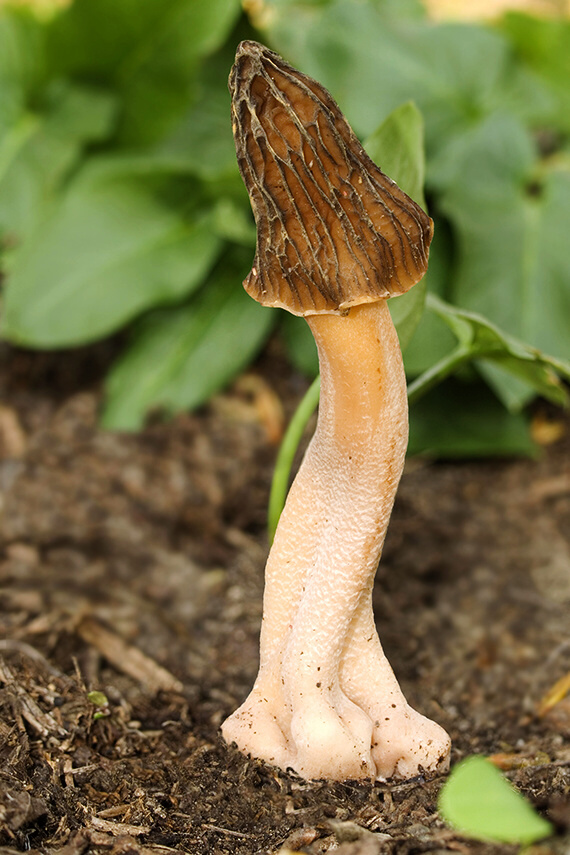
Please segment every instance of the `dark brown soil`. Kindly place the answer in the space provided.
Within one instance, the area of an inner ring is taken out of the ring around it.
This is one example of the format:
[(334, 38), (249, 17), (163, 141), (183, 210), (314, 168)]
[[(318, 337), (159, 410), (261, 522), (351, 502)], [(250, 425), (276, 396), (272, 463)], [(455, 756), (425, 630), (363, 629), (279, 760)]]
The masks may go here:
[[(289, 413), (304, 385), (270, 352), (249, 376), (201, 412), (152, 425), (136, 436), (98, 431), (99, 382), (111, 345), (79, 353), (40, 356), (4, 349), (0, 356), (0, 715), (0, 853), (26, 850), (71, 855), (89, 852), (158, 855), (170, 852), (254, 855), (288, 850), (345, 855), (408, 855), (425, 852), (516, 853), (516, 848), (469, 842), (445, 826), (435, 810), (442, 780), (419, 780), (395, 785), (308, 783), (245, 758), (220, 740), (219, 724), (247, 694), (255, 675), (266, 542), (263, 522), (282, 404)], [(472, 753), (491, 754), (528, 798), (556, 824), (557, 836), (533, 849), (535, 855), (570, 853), (570, 700), (562, 698), (546, 712), (539, 705), (550, 688), (570, 671), (570, 421), (555, 413), (552, 418), (565, 429), (538, 461), (443, 463), (410, 460), (401, 486), (377, 583), (376, 607), (381, 638), (411, 703), (449, 729), (454, 741), (453, 761)]]

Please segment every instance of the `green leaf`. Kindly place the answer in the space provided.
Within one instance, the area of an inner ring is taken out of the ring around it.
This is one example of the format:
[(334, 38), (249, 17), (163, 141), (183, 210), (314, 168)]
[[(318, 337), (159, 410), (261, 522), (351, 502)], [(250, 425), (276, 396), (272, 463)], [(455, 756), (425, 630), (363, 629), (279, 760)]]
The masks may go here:
[[(148, 307), (178, 301), (197, 287), (210, 269), (221, 247), (221, 241), (213, 231), (207, 215), (191, 212), (185, 216), (160, 196), (166, 192), (164, 176), (121, 173), (120, 161), (104, 167), (86, 170), (73, 184), (64, 198), (14, 255), (6, 289), (2, 333), (12, 342), (33, 347), (65, 347), (95, 340), (114, 331)], [(177, 180), (176, 190), (192, 198), (192, 187)]]
[(551, 835), (553, 831), (551, 824), (539, 816), (521, 794), (516, 791), (492, 763), (480, 756), (473, 756), (456, 765), (440, 794), (439, 808), (444, 819), (451, 825), (466, 835), (479, 839), (527, 845)]
[(386, 116), (400, 104), (412, 99), (425, 117), (428, 154), (438, 149), (445, 140), (466, 130), (483, 117), (499, 110), (509, 109), (533, 122), (549, 114), (552, 106), (549, 91), (530, 73), (515, 62), (507, 40), (498, 33), (479, 26), (442, 23), (393, 16), (383, 4), (336, 0), (309, 10), (299, 28), (298, 17), (288, 8), (281, 14), (267, 15), (267, 31), (272, 42), (292, 62), (327, 86), (358, 133), (364, 135), (372, 132), (379, 117)]
[[(389, 177), (393, 179), (409, 196), (425, 208), (423, 189), (425, 173), (423, 127), (423, 118), (414, 103), (408, 102), (393, 111), (364, 144), (369, 155)], [(398, 332), (401, 347), (405, 348), (411, 339), (423, 313), (426, 291), (424, 282), (416, 284), (406, 295), (390, 300), (390, 311)]]
[(410, 405), (410, 432), (408, 450), (409, 456), (420, 455), (435, 458), (463, 458), (519, 456), (537, 457), (538, 448), (530, 438), (527, 420), (521, 414), (509, 413), (483, 383), (463, 382), (457, 379), (448, 379), (428, 394)]
[(235, 150), (229, 117), (229, 93), (218, 85), (203, 88), (197, 101), (187, 113), (164, 144), (163, 151), (178, 158), (194, 173), (208, 179), (217, 178), (226, 174), (237, 173)]
[(319, 373), (318, 353), (315, 341), (308, 325), (304, 319), (283, 312), (281, 317), (280, 330), (284, 340), (289, 358), (294, 367), (307, 376), (313, 378)]
[(111, 429), (135, 430), (141, 427), (149, 410), (156, 409), (168, 414), (196, 407), (205, 402), (245, 368), (264, 343), (275, 321), (276, 313), (262, 307), (246, 295), (240, 283), (248, 269), (232, 266), (215, 272), (198, 295), (187, 306), (154, 312), (141, 322), (127, 351), (112, 369), (106, 384), (107, 399), (103, 419), (104, 426)]
[(415, 378), (430, 371), (432, 367), (447, 359), (457, 348), (457, 339), (445, 321), (429, 307), (429, 294), (426, 303), (426, 308), (421, 318), (413, 337), (403, 352), (406, 375), (410, 378)]
[(403, 295), (391, 299), (389, 303), (389, 307), (392, 319), (396, 327), (398, 334), (401, 349), (403, 349), (408, 345), (420, 321), (423, 314), (426, 296), (426, 284), (422, 281), (414, 286), (410, 291)]
[[(522, 404), (529, 398), (526, 389), (531, 388), (534, 394), (539, 394), (559, 405), (567, 403), (568, 396), (560, 378), (570, 380), (570, 363), (548, 356), (508, 335), (481, 316), (446, 304), (434, 295), (428, 295), (427, 310), (450, 328), (457, 342), (456, 346), (431, 365), (427, 370), (409, 385), (408, 392), (411, 401), (415, 400), (465, 364), (474, 361), (488, 363), (521, 382), (521, 388), (526, 387)], [(513, 385), (505, 392), (504, 403), (514, 412), (523, 406), (518, 398), (513, 399)], [(501, 387), (498, 380), (494, 388), (501, 395)]]
[(570, 170), (565, 163), (556, 161), (537, 172), (533, 145), (527, 131), (513, 118), (497, 115), (484, 122), (434, 170), (431, 178), (441, 190), (440, 206), (453, 223), (459, 243), (457, 266), (449, 299), (456, 304), (486, 316), (505, 331), (537, 348), (563, 360), (569, 356), (570, 270), (566, 248), (567, 236), (570, 232)]
[(437, 156), (432, 159), (429, 170), (429, 183), (447, 198), (448, 193), (462, 195), (466, 187), (474, 193), (476, 178), (482, 203), (486, 203), (497, 196), (497, 184), (502, 192), (522, 188), (530, 178), (536, 159), (536, 146), (529, 132), (522, 122), (508, 113), (498, 113), (473, 125), (469, 130), (442, 146)]
[(548, 117), (548, 126), (568, 133), (570, 129), (570, 20), (562, 17), (535, 17), (517, 12), (511, 12), (504, 17), (499, 26), (503, 33), (507, 35), (523, 62), (545, 82), (554, 96), (554, 106)]
[[(535, 398), (537, 394), (537, 387), (517, 377), (516, 372), (511, 372), (502, 368), (498, 359), (492, 361), (481, 359), (475, 362), (477, 370), (504, 405), (511, 412), (518, 412)], [(563, 389), (557, 384), (556, 391), (562, 393), (563, 400), (556, 402), (565, 403)]]
[(115, 101), (109, 94), (61, 80), (50, 83), (44, 60), (44, 27), (26, 13), (0, 8), (0, 238), (11, 245), (19, 241), (43, 212), (43, 206), (78, 157), (82, 144), (101, 140), (109, 131), (113, 120)]
[[(36, 19), (26, 11), (0, 7), (0, 83), (0, 118), (3, 114), (2, 109), (5, 96), (4, 88), (14, 88), (18, 93), (21, 104), (38, 92), (38, 87), (43, 82), (45, 74), (44, 63), (44, 31)], [(0, 131), (4, 130), (3, 124), (0, 120)]]
[(426, 205), (423, 189), (425, 177), (424, 138), (424, 124), (422, 115), (413, 102), (407, 102), (392, 112), (365, 142), (366, 151), (382, 170), (397, 183), (402, 190), (425, 209)]
[(212, 0), (208, 3), (197, 3), (191, 0), (91, 0), (76, 0), (48, 26), (47, 49), (51, 67), (59, 74), (70, 74), (110, 81), (123, 81), (132, 78), (160, 60), (160, 54), (170, 47), (172, 55), (163, 57), (164, 63), (173, 63), (170, 67), (181, 69), (194, 68), (195, 61), (213, 52), (222, 42), (239, 13), (239, 0)]
[(108, 698), (103, 691), (94, 690), (87, 693), (87, 698), (90, 703), (97, 707), (103, 707), (108, 706), (109, 702)]
[(3, 200), (2, 177), (8, 168), (14, 156), (34, 131), (35, 122), (26, 112), (27, 105), (34, 92), (41, 74), (43, 48), (41, 27), (30, 16), (12, 9), (5, 9), (0, 6), (0, 205)]
[(46, 98), (46, 104), (41, 112), (22, 112), (17, 121), (0, 141), (0, 237), (9, 237), (10, 243), (19, 243), (32, 229), (45, 212), (45, 207), (60, 187), (62, 182), (78, 159), (85, 143), (102, 140), (111, 132), (115, 115), (115, 101), (109, 94), (83, 87), (62, 84), (51, 88)]
[(227, 84), (228, 73), (234, 59), (235, 45), (230, 42), (204, 62), (196, 79), (196, 98), (169, 135), (161, 145), (159, 151), (179, 159), (193, 173), (209, 180), (231, 177), (239, 178), (230, 118), (230, 97)]
[[(456, 347), (457, 340), (447, 325), (430, 308), (426, 299), (423, 312), (413, 336), (403, 349), (404, 362), (407, 376), (413, 378), (426, 371), (433, 365), (446, 356)], [(453, 245), (445, 222), (440, 219), (437, 221), (430, 250), (428, 269), (424, 280), (427, 292), (436, 296), (445, 295), (452, 273)]]
[(239, 205), (231, 198), (223, 196), (218, 198), (213, 208), (212, 215), (212, 225), (218, 235), (232, 242), (246, 246), (255, 247), (256, 230), (249, 206)]
[(221, 45), (240, 14), (240, 0), (209, 0), (205, 2), (189, 0), (76, 0), (66, 11), (54, 21), (48, 32), (48, 44), (51, 65), (55, 73), (75, 74), (104, 85), (116, 87), (120, 91), (125, 105), (120, 134), (123, 143), (131, 145), (147, 144), (156, 141), (171, 127), (174, 120), (183, 113), (191, 98), (200, 61)]
[[(280, 19), (287, 20), (298, 14), (315, 12), (320, 12), (325, 7), (333, 5), (336, 0), (264, 0), (263, 6), (260, 10), (256, 10), (256, 4), (252, 4), (248, 11), (252, 17), (254, 24), (262, 30), (271, 29)], [(426, 11), (422, 0), (368, 0), (369, 3), (387, 17), (400, 19), (407, 18), (418, 18), (422, 19), (426, 17)]]

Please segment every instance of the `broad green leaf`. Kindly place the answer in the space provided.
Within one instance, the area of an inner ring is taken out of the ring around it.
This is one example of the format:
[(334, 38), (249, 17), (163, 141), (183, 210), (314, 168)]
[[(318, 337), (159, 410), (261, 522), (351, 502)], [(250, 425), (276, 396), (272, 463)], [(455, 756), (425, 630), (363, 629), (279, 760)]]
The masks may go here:
[(403, 295), (391, 299), (389, 303), (389, 307), (392, 318), (397, 330), (401, 349), (404, 349), (410, 341), (421, 319), (424, 309), (426, 294), (426, 286), (423, 280), (414, 286), (410, 291)]
[(196, 79), (196, 97), (180, 120), (158, 150), (177, 158), (194, 173), (210, 180), (238, 176), (238, 171), (230, 117), (230, 96), (227, 83), (229, 70), (234, 60), (236, 44), (230, 42), (204, 62)]
[(54, 21), (48, 32), (49, 53), (52, 67), (58, 72), (79, 74), (101, 84), (116, 87), (123, 96), (124, 108), (120, 133), (123, 143), (131, 145), (146, 144), (156, 141), (171, 127), (174, 120), (183, 113), (193, 94), (196, 76), (201, 60), (221, 45), (240, 13), (240, 0), (209, 0), (205, 2), (190, 0), (77, 0)]
[(425, 19), (427, 15), (425, 4), (420, 0), (372, 0), (373, 5), (379, 9), (388, 17), (396, 18), (401, 20), (406, 18), (413, 19)]
[(227, 22), (227, 16), (222, 14), (228, 8), (228, 0), (216, 0), (199, 4), (192, 0), (183, 0), (186, 8), (173, 15), (169, 30), (164, 32), (157, 31), (155, 50), (144, 59), (139, 68), (139, 56), (134, 57), (133, 65), (122, 70), (121, 83), (125, 106), (124, 116), (119, 131), (120, 142), (125, 146), (149, 145), (161, 140), (174, 126), (179, 117), (185, 112), (189, 103), (196, 98), (196, 78), (201, 57), (193, 50), (194, 42), (187, 35), (200, 27), (192, 19), (196, 10), (201, 18), (206, 18), (203, 12), (209, 8), (212, 18), (205, 21), (206, 26), (218, 21), (223, 25), (233, 23), (233, 17)]
[(512, 412), (518, 412), (537, 396), (537, 388), (518, 378), (516, 374), (502, 368), (498, 360), (489, 361), (489, 360), (480, 359), (475, 362), (477, 370), (507, 409)]
[(439, 797), (439, 809), (444, 819), (457, 830), (471, 837), (484, 840), (527, 845), (551, 835), (554, 829), (549, 822), (539, 816), (521, 794), (515, 790), (503, 775), (490, 761), (480, 756), (470, 756), (454, 768)]
[[(13, 9), (4, 9), (0, 4), (0, 145), (5, 146), (5, 137), (9, 136), (16, 141), (21, 134), (27, 132), (21, 128), (20, 123), (28, 102), (35, 95), (38, 84), (42, 77), (43, 40), (41, 27), (31, 16)], [(6, 155), (0, 152), (0, 171), (2, 168), (2, 159)]]
[(152, 313), (141, 322), (130, 346), (111, 371), (106, 384), (107, 400), (102, 422), (109, 429), (134, 430), (140, 428), (149, 410), (157, 410), (169, 414), (196, 407), (205, 402), (245, 368), (264, 343), (276, 318), (275, 312), (262, 307), (248, 297), (240, 284), (247, 270), (230, 267), (224, 270), (217, 269), (201, 291), (188, 305)]
[(424, 138), (424, 125), (422, 115), (413, 102), (407, 102), (392, 112), (365, 142), (366, 151), (379, 167), (400, 186), (400, 188), (425, 209), (426, 205), (423, 189), (425, 177)]
[(267, 33), (272, 42), (288, 59), (329, 88), (357, 132), (364, 135), (372, 132), (379, 118), (387, 115), (401, 103), (413, 99), (425, 117), (428, 155), (439, 148), (444, 140), (463, 132), (483, 117), (499, 109), (510, 109), (534, 122), (546, 115), (553, 105), (546, 87), (516, 63), (507, 40), (498, 33), (475, 25), (443, 24), (391, 16), (381, 3), (336, 0), (311, 10), (305, 17), (301, 29), (291, 9), (267, 17)]
[[(47, 26), (47, 55), (50, 68), (55, 76), (76, 76), (103, 84), (110, 85), (119, 80), (123, 65), (131, 62), (131, 56), (141, 52), (141, 61), (145, 54), (145, 46), (152, 50), (152, 38), (150, 34), (153, 26), (157, 26), (160, 18), (159, 3), (150, 0), (75, 0)], [(171, 4), (166, 1), (163, 5), (167, 11)]]
[(457, 339), (443, 319), (430, 309), (429, 304), (426, 299), (426, 306), (416, 330), (411, 340), (403, 352), (407, 378), (415, 378), (429, 371), (433, 366), (437, 365), (457, 349)]
[(175, 55), (163, 58), (165, 62), (175, 62), (182, 68), (192, 67), (196, 60), (209, 54), (220, 45), (239, 12), (239, 2), (235, 0), (211, 0), (207, 3), (197, 3), (192, 0), (76, 0), (47, 27), (47, 50), (51, 65), (58, 74), (72, 74), (108, 81), (128, 79), (145, 69), (167, 47), (173, 49)]
[(59, 82), (48, 86), (44, 99), (50, 132), (62, 138), (75, 138), (83, 141), (100, 142), (106, 138), (116, 114), (116, 101), (107, 91), (82, 85)]
[(318, 353), (315, 341), (308, 325), (304, 319), (283, 312), (280, 325), (280, 330), (287, 348), (288, 357), (295, 368), (310, 378), (315, 377), (319, 371)]
[[(470, 188), (475, 185), (475, 178), (478, 179), (479, 196), (483, 202), (494, 199), (497, 194), (496, 188), (498, 184), (502, 193), (508, 188), (520, 188), (529, 180), (537, 159), (536, 146), (527, 128), (518, 119), (507, 113), (498, 113), (472, 125), (469, 130), (442, 146), (438, 155), (431, 159), (428, 178), (431, 187), (444, 194), (462, 191), (465, 183)], [(467, 182), (465, 176), (466, 168), (468, 177)], [(475, 164), (470, 166), (474, 158)]]
[[(409, 196), (425, 208), (423, 189), (425, 173), (423, 127), (423, 118), (414, 103), (408, 102), (393, 111), (365, 143), (365, 148), (370, 156), (388, 176), (392, 178)], [(422, 282), (415, 285), (407, 294), (391, 300), (389, 304), (393, 320), (397, 328), (401, 347), (405, 348), (411, 339), (423, 313), (426, 290)]]
[[(95, 340), (116, 330), (142, 311), (152, 306), (177, 301), (189, 294), (200, 284), (215, 260), (222, 244), (205, 215), (196, 214), (185, 217), (162, 197), (166, 192), (165, 184), (155, 176), (121, 174), (119, 167), (87, 171), (72, 186), (63, 199), (13, 256), (6, 289), (2, 333), (12, 342), (33, 347), (65, 347)], [(187, 184), (176, 188), (191, 197), (193, 189)]]
[(159, 14), (145, 35), (144, 43), (121, 63), (120, 80), (124, 93), (126, 108), (120, 137), (123, 143), (132, 145), (156, 140), (172, 127), (174, 121), (186, 108), (190, 97), (194, 94), (196, 73), (201, 59), (211, 53), (222, 44), (241, 12), (240, 0), (209, 0), (199, 3), (194, 0), (170, 0), (152, 1)]
[[(407, 377), (412, 378), (426, 371), (455, 348), (457, 340), (447, 325), (424, 303), (424, 310), (412, 338), (403, 349), (404, 361)], [(428, 269), (424, 280), (428, 294), (443, 296), (448, 288), (453, 271), (453, 245), (446, 222), (439, 218), (435, 223), (434, 235), (430, 249)]]
[(166, 141), (162, 150), (169, 155), (177, 157), (193, 172), (205, 178), (217, 178), (237, 171), (235, 151), (230, 122), (229, 93), (218, 84), (212, 87), (203, 87), (196, 101)]
[(44, 36), (43, 29), (36, 19), (25, 10), (18, 10), (11, 8), (0, 7), (0, 79), (3, 85), (10, 83), (17, 83), (27, 97), (37, 92), (38, 86), (44, 79)]
[(570, 232), (570, 169), (562, 162), (537, 172), (533, 147), (527, 131), (515, 119), (497, 115), (484, 122), (432, 174), (432, 179), (441, 191), (440, 206), (453, 223), (459, 244), (457, 268), (449, 298), (456, 304), (484, 315), (506, 332), (560, 359), (570, 357), (570, 269), (567, 251), (567, 237)]
[(239, 205), (230, 197), (221, 196), (213, 207), (211, 220), (213, 228), (219, 236), (237, 244), (255, 247), (256, 231), (249, 205)]
[[(452, 331), (457, 343), (409, 385), (410, 401), (424, 394), (461, 367), (470, 362), (489, 364), (496, 369), (516, 379), (524, 389), (523, 404), (528, 398), (528, 387), (532, 390), (533, 396), (539, 394), (560, 405), (567, 403), (568, 397), (560, 378), (570, 381), (570, 361), (565, 362), (544, 354), (507, 334), (481, 316), (449, 305), (430, 294), (427, 301), (428, 314), (434, 315)], [(513, 400), (514, 386), (509, 386), (502, 397), (500, 381), (492, 384), (508, 408), (514, 411), (521, 409), (520, 399)], [(489, 380), (489, 371), (485, 373)]]
[(440, 458), (527, 456), (536, 457), (539, 450), (530, 438), (527, 420), (521, 414), (509, 413), (492, 393), (481, 383), (449, 379), (420, 399), (410, 404), (410, 430), (408, 454)]
[(506, 34), (516, 50), (519, 57), (539, 76), (548, 84), (549, 89), (554, 95), (554, 107), (548, 117), (548, 127), (566, 132), (570, 132), (570, 20), (563, 17), (535, 17), (517, 12), (507, 13), (499, 25), (501, 30)]
[(110, 95), (83, 87), (60, 85), (47, 92), (44, 108), (41, 112), (23, 112), (7, 134), (0, 138), (0, 237), (7, 237), (10, 243), (19, 243), (30, 231), (44, 212), (44, 207), (57, 190), (72, 166), (76, 163), (85, 144), (103, 139), (111, 130), (115, 114), (115, 103)]

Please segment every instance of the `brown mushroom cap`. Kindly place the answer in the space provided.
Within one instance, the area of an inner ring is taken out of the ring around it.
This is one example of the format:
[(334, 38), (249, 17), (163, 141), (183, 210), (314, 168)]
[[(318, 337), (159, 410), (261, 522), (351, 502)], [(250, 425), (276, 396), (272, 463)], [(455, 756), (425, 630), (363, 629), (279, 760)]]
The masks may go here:
[(293, 68), (274, 52), (251, 40), (239, 44), (229, 83), (232, 96), (232, 117), (238, 164), (251, 201), (257, 227), (257, 249), (253, 267), (243, 285), (251, 296), (265, 305), (282, 307), (297, 315), (345, 312), (349, 307), (403, 293), (421, 279), (426, 270), (433, 223), (423, 210), (371, 161), (332, 97), (320, 84)]

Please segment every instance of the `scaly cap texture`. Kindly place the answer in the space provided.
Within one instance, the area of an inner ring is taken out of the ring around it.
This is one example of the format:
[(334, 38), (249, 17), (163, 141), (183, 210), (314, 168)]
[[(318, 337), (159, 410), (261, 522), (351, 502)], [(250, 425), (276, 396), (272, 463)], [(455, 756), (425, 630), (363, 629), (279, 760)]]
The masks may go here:
[(425, 212), (371, 161), (332, 97), (320, 84), (293, 68), (274, 52), (251, 40), (239, 44), (229, 82), (232, 99), (232, 122), (239, 168), (250, 197), (257, 228), (257, 249), (253, 267), (243, 285), (251, 296), (265, 305), (282, 307), (297, 315), (345, 312), (352, 306), (404, 293), (422, 278), (426, 270), (433, 225)]

